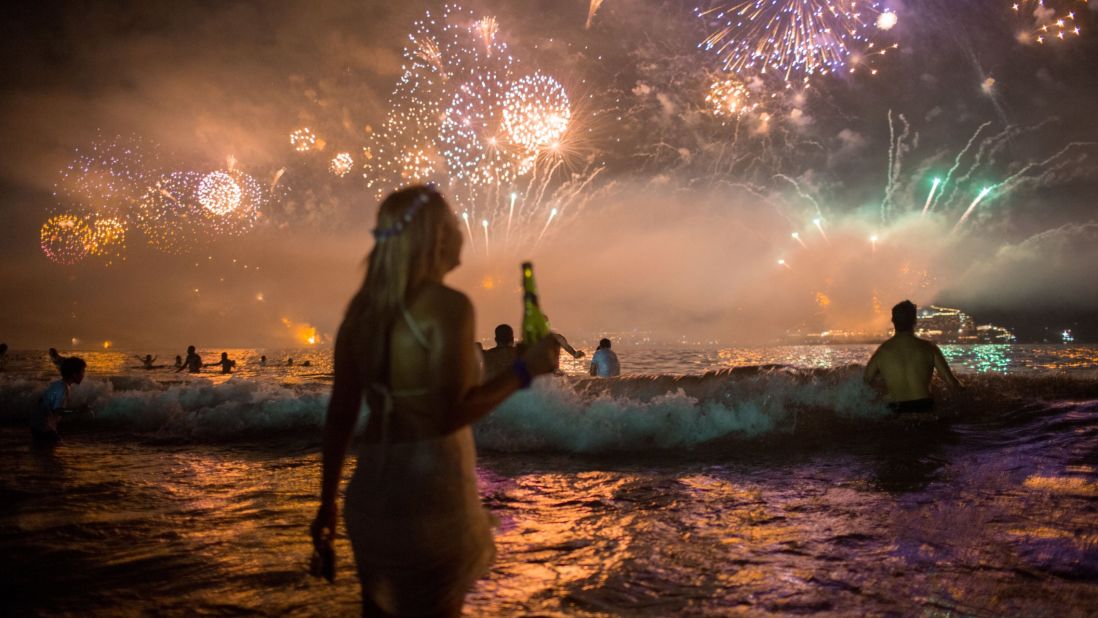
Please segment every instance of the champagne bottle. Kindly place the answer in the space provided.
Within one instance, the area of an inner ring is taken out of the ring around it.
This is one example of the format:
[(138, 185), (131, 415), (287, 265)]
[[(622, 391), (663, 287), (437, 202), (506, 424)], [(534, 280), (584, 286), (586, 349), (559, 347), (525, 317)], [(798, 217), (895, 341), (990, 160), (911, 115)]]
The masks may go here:
[(522, 330), (523, 343), (527, 346), (532, 345), (550, 334), (550, 324), (540, 308), (536, 285), (533, 272), (533, 266), (531, 262), (522, 263), (524, 313), (523, 317)]

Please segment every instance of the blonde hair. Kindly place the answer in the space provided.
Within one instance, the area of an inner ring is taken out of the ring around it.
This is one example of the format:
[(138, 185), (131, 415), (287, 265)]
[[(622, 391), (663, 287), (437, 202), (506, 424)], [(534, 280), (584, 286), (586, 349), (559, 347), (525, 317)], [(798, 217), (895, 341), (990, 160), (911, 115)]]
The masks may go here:
[(381, 203), (374, 232), (375, 244), (367, 259), (367, 272), (363, 284), (351, 301), (340, 328), (339, 337), (346, 338), (353, 350), (358, 372), (365, 384), (388, 382), (390, 337), (393, 324), (430, 276), (439, 270), (439, 244), (448, 218), (453, 216), (445, 199), (433, 188), (421, 185), (406, 188), (393, 192)]

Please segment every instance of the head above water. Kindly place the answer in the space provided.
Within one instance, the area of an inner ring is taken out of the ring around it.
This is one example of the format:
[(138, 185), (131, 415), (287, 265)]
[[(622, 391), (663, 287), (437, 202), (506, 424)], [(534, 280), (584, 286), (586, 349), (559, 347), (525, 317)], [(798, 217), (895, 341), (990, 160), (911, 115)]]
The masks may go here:
[(63, 379), (78, 384), (82, 381), (86, 367), (86, 363), (82, 358), (76, 357), (68, 357), (60, 364), (60, 372)]
[(602, 338), (599, 343), (599, 349), (611, 349), (611, 341), (607, 338)]
[(223, 360), (228, 358), (228, 354), (226, 352), (222, 352), (221, 355), (221, 357)]
[(897, 333), (902, 332), (913, 332), (916, 322), (917, 306), (909, 300), (905, 300), (892, 307), (892, 321)]
[(196, 350), (195, 346), (192, 345), (187, 347), (187, 353), (188, 355), (193, 354), (197, 351)]
[(505, 347), (514, 346), (514, 332), (512, 327), (507, 324), (500, 324), (495, 329), (494, 333), (497, 346)]

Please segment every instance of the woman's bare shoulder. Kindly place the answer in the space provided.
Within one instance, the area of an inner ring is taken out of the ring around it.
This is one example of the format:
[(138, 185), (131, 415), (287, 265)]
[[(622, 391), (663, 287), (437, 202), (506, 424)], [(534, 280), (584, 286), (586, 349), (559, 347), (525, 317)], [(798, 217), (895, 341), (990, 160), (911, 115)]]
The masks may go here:
[(423, 317), (454, 316), (463, 316), (472, 312), (472, 303), (464, 293), (439, 283), (429, 283), (421, 290), (411, 308), (412, 312)]

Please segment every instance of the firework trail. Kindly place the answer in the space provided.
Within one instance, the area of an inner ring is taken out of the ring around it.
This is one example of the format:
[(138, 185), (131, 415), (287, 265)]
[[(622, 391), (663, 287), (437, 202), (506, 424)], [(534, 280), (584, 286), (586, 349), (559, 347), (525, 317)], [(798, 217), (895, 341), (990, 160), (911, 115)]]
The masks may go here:
[(972, 147), (983, 130), (992, 124), (989, 120), (980, 125), (969, 139), (964, 147), (959, 151), (954, 160), (953, 164), (947, 172), (942, 181), (942, 190), (937, 198), (931, 202), (930, 207), (931, 212), (935, 208), (945, 187), (949, 185), (951, 179), (954, 172), (960, 167), (962, 159)]
[(955, 233), (965, 222), (976, 208), (984, 199), (987, 195), (994, 191), (1009, 191), (1024, 182), (1039, 182), (1043, 176), (1030, 176), (1031, 171), (1045, 168), (1059, 161), (1072, 149), (1089, 146), (1094, 146), (1095, 142), (1071, 142), (1052, 155), (1041, 161), (1028, 163), (1016, 172), (1000, 182), (984, 188), (959, 219), (953, 229)]
[(892, 110), (888, 110), (888, 120), (890, 136), (890, 143), (886, 187), (881, 206), (881, 212), (882, 220), (887, 221), (893, 209), (893, 196), (896, 189), (898, 175), (902, 166), (903, 155), (907, 148), (907, 140), (910, 134), (910, 125), (902, 113), (898, 115), (899, 120), (904, 124), (904, 131), (896, 138)]
[(855, 50), (867, 47), (874, 31), (891, 29), (895, 24), (895, 14), (885, 11), (878, 1), (836, 0), (736, 0), (732, 2), (721, 2), (711, 8), (697, 9), (696, 13), (712, 31), (698, 46), (721, 56), (725, 70), (738, 74), (774, 72), (787, 82), (796, 76), (805, 77), (832, 73), (844, 67)]
[(585, 26), (585, 29), (590, 29), (593, 20), (595, 16), (602, 4), (604, 0), (590, 0), (587, 18)]

